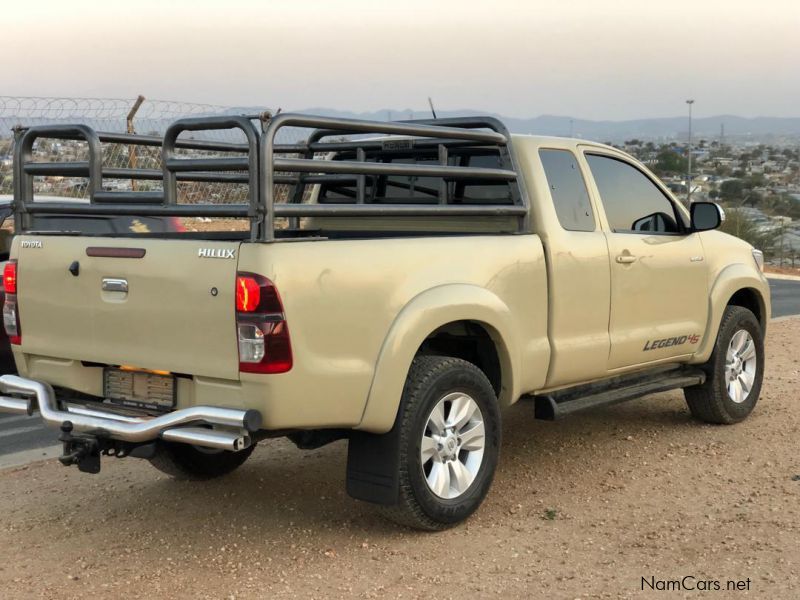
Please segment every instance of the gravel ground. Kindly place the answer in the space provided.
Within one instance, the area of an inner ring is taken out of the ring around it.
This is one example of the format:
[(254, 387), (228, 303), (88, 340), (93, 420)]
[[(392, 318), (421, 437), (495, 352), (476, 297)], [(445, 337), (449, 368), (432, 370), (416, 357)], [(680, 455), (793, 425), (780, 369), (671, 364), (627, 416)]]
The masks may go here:
[[(509, 598), (691, 598), (705, 596), (701, 591), (642, 591), (642, 579), (671, 580), (689, 576), (719, 582), (723, 591), (704, 593), (711, 597), (800, 598), (800, 458), (798, 454), (798, 399), (800, 318), (772, 324), (768, 342), (768, 370), (760, 404), (748, 421), (736, 426), (708, 426), (691, 421), (680, 393), (666, 393), (610, 408), (594, 410), (558, 423), (535, 422), (530, 405), (517, 405), (505, 414), (504, 439), (499, 472), (485, 505), (465, 525), (434, 535), (398, 528), (381, 520), (368, 505), (352, 500), (343, 491), (346, 446), (343, 441), (313, 452), (301, 452), (283, 439), (263, 444), (244, 467), (225, 479), (205, 484), (174, 482), (141, 461), (106, 459), (100, 476), (85, 475), (51, 461), (0, 472), (0, 586), (3, 598), (157, 598), (473, 598), (500, 595)], [(750, 591), (725, 592), (728, 580), (741, 581)]]

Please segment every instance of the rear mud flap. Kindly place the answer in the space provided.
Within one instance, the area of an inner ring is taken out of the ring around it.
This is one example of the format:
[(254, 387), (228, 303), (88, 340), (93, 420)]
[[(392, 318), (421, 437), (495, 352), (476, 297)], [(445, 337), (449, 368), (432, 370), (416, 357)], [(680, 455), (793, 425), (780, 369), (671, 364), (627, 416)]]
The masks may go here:
[(399, 501), (400, 442), (399, 425), (402, 416), (403, 406), (401, 405), (392, 430), (384, 434), (376, 434), (358, 431), (353, 431), (350, 436), (348, 451), (346, 486), (347, 492), (351, 497), (361, 500), (383, 505), (394, 505)]

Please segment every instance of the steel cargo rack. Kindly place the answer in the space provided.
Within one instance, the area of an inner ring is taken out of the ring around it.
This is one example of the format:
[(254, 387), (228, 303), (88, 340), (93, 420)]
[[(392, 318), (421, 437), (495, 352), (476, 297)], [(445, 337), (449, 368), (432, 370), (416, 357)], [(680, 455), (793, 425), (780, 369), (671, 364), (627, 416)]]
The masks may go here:
[[(162, 137), (123, 133), (99, 132), (85, 125), (43, 125), (17, 130), (14, 154), (14, 189), (17, 233), (30, 229), (30, 215), (98, 215), (232, 218), (249, 219), (251, 241), (275, 241), (277, 219), (286, 219), (295, 227), (303, 217), (357, 218), (362, 217), (501, 217), (514, 219), (516, 233), (529, 230), (528, 198), (518, 171), (508, 131), (501, 122), (489, 116), (391, 122), (335, 118), (290, 113), (261, 115), (186, 118), (173, 122)], [(248, 203), (178, 203), (178, 182), (246, 184)], [(88, 202), (34, 201), (34, 177), (86, 178)], [(103, 144), (119, 144), (131, 147), (161, 147), (161, 169), (103, 166)], [(34, 143), (41, 139), (85, 141), (87, 160), (64, 162), (35, 161)], [(245, 140), (243, 144), (200, 139), (179, 139), (182, 134), (195, 134), (238, 129)], [(106, 180), (160, 181), (162, 190), (106, 190)], [(469, 186), (500, 186), (506, 191), (498, 198), (460, 197), (457, 191)], [(312, 130), (304, 142), (276, 144), (277, 133), (284, 128)], [(312, 186), (338, 197), (330, 201), (305, 201)], [(391, 198), (377, 195), (376, 188), (404, 190), (405, 197)], [(492, 157), (493, 166), (472, 166), (470, 157)], [(275, 198), (277, 185), (290, 186), (283, 202)], [(416, 184), (421, 178), (433, 185)], [(225, 155), (208, 157), (211, 152)]]

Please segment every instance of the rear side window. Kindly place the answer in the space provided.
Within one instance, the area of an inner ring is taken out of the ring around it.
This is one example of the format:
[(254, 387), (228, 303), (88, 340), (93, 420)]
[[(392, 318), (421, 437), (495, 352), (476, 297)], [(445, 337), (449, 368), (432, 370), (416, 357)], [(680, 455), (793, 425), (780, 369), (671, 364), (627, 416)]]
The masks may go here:
[[(435, 177), (403, 176), (378, 176), (377, 189), (374, 198), (376, 202), (395, 200), (399, 203), (405, 203), (410, 201), (416, 203), (436, 203), (439, 183), (440, 179)], [(433, 166), (440, 164), (435, 158), (420, 159), (410, 158), (397, 158), (387, 162), (394, 164)]]
[(576, 231), (595, 231), (595, 219), (584, 180), (579, 168), (576, 158), (572, 152), (565, 150), (559, 150), (541, 149), (539, 154), (545, 173), (552, 200), (560, 223), (565, 230)]
[(586, 158), (599, 192), (611, 230), (618, 233), (675, 233), (680, 232), (676, 211), (671, 202), (649, 178), (633, 166), (621, 160), (601, 155), (587, 154)]
[[(439, 204), (439, 188), (442, 184), (442, 177), (392, 175), (368, 176), (364, 178), (365, 188), (365, 202), (377, 204)], [(448, 204), (513, 204), (510, 184), (504, 181), (462, 180), (445, 180)], [(499, 169), (503, 167), (500, 155), (496, 150), (452, 149), (448, 157), (448, 165), (453, 166), (489, 168)], [(322, 184), (318, 202), (322, 204), (339, 203), (343, 204), (354, 203), (357, 197), (357, 178), (353, 176), (343, 176), (335, 183)], [(435, 151), (426, 152), (417, 151), (412, 155), (397, 152), (368, 152), (366, 162), (379, 162), (395, 164), (437, 166), (441, 164)], [(355, 160), (353, 153), (342, 152), (332, 160)]]
[[(464, 204), (474, 203), (481, 204), (493, 203), (500, 204), (508, 204), (512, 203), (509, 184), (501, 182), (490, 182), (460, 181), (451, 183), (452, 202)], [(457, 154), (449, 161), (451, 165), (499, 169), (504, 168), (498, 152), (482, 153), (474, 151), (470, 153)]]

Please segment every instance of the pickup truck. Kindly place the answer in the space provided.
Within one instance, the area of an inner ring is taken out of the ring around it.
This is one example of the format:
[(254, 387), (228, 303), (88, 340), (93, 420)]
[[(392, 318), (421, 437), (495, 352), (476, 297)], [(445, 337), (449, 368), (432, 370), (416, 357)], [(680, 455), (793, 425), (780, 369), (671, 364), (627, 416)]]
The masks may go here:
[[(178, 120), (159, 138), (96, 131), (84, 126), (37, 126), (18, 133), (15, 149), (16, 234), (3, 278), (6, 292), (3, 318), (20, 374), (0, 377), (0, 410), (39, 414), (47, 424), (60, 429), (64, 464), (97, 473), (102, 455), (137, 457), (174, 476), (201, 480), (225, 475), (243, 464), (261, 439), (287, 437), (303, 450), (341, 439), (348, 440), (346, 486), (350, 496), (375, 503), (396, 522), (433, 531), (457, 524), (474, 512), (488, 493), (499, 458), (502, 409), (521, 400), (531, 405), (531, 418), (551, 419), (665, 390), (682, 388), (692, 416), (708, 423), (731, 424), (746, 418), (758, 401), (764, 367), (764, 337), (771, 307), (761, 252), (717, 230), (725, 215), (715, 203), (694, 202), (688, 211), (646, 167), (616, 148), (588, 141), (510, 134), (500, 121), (486, 117), (387, 122), (267, 114)], [(207, 232), (92, 233), (36, 227), (42, 215), (208, 218), (243, 224)], [(33, 202), (35, 177), (84, 176), (91, 197), (88, 203)], [(161, 145), (160, 169), (111, 169), (102, 162), (108, 144)], [(36, 141), (43, 138), (82, 140), (86, 159), (54, 164), (37, 160)], [(184, 181), (226, 184), (242, 191), (247, 201), (214, 203), (180, 193)], [(150, 179), (161, 186), (156, 190), (107, 191), (105, 179)], [(202, 134), (225, 129), (239, 131), (242, 143), (212, 141)], [(276, 144), (277, 131), (310, 131), (296, 143)]]

